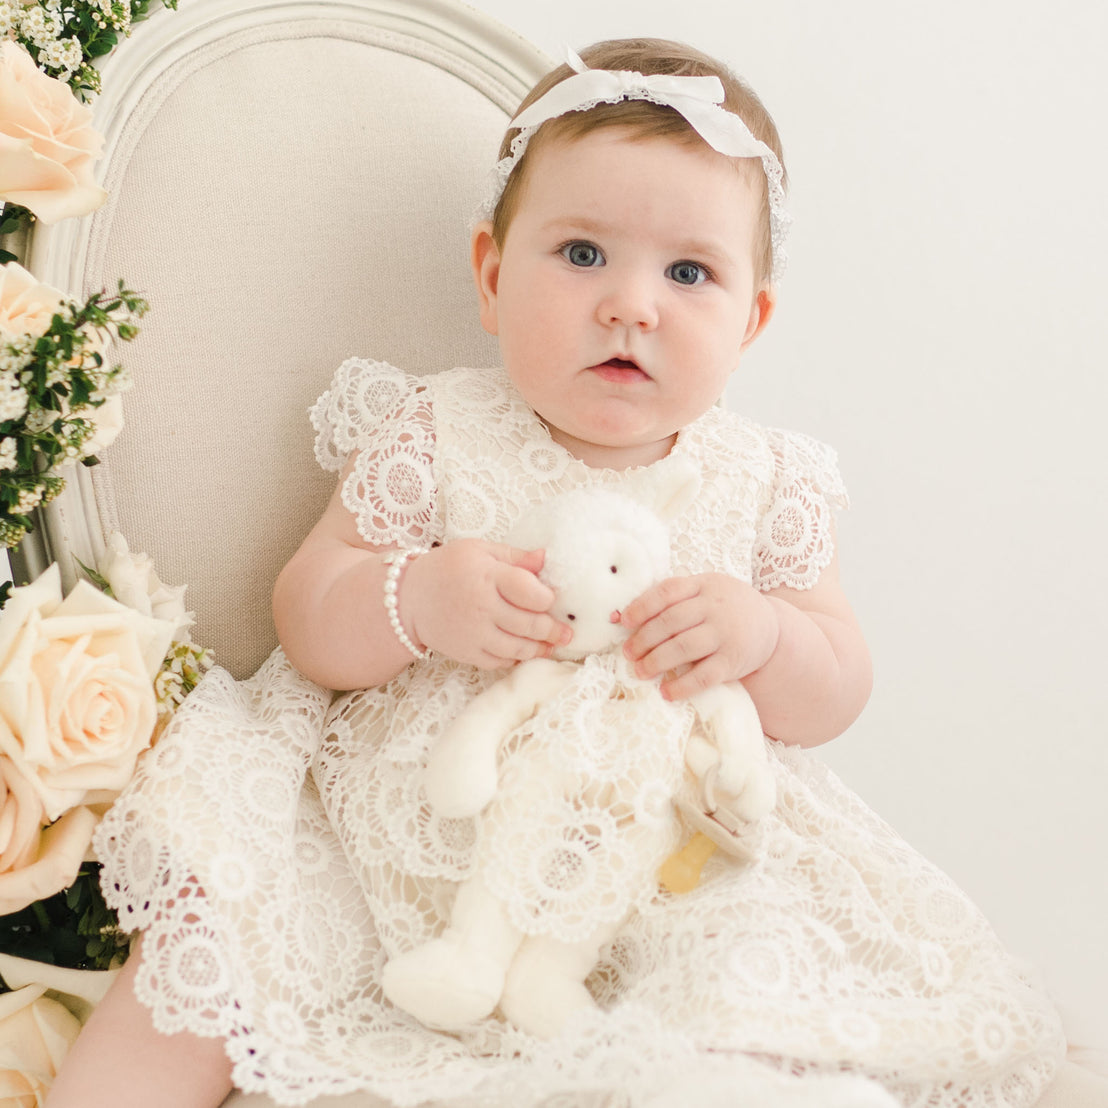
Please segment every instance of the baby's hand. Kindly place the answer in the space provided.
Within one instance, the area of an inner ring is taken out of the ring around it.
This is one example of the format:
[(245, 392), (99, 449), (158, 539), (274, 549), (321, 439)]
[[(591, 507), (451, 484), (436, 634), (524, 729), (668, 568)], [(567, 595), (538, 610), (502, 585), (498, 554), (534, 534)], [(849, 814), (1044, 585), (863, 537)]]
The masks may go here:
[(748, 676), (767, 662), (776, 648), (779, 631), (778, 618), (771, 603), (750, 585), (724, 574), (708, 574), (670, 578), (649, 589), (623, 611), (620, 622), (632, 632), (624, 645), (625, 656), (635, 664), (635, 673), (646, 680), (676, 670), (679, 674), (663, 682), (661, 692), (669, 700), (685, 699), (704, 689)]
[(544, 551), (523, 551), (506, 545), (474, 540), (458, 540), (435, 548), (408, 565), (401, 585), (400, 598), (402, 618), (407, 617), (419, 643), (451, 658), (483, 668), (500, 668), (536, 657), (548, 656), (552, 647), (569, 641), (573, 630), (548, 615), (555, 593), (535, 576), (543, 565)]

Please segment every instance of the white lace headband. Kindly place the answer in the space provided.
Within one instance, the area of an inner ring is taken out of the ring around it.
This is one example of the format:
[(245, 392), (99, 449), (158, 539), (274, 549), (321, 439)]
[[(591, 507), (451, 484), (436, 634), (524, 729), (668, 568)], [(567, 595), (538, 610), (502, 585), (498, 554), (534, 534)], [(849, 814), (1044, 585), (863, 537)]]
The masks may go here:
[(567, 49), (567, 59), (575, 74), (559, 83), (514, 117), (510, 125), (521, 129), (511, 142), (509, 155), (497, 162), (487, 197), (478, 212), (477, 219), (491, 219), (513, 169), (521, 159), (531, 137), (543, 123), (572, 111), (586, 111), (601, 104), (612, 104), (627, 100), (643, 100), (675, 109), (712, 148), (725, 156), (760, 158), (766, 178), (769, 207), (773, 280), (782, 277), (786, 263), (785, 243), (791, 219), (785, 207), (782, 166), (772, 148), (755, 138), (741, 117), (719, 106), (725, 98), (722, 83), (717, 76), (645, 75), (637, 72), (590, 69), (574, 51)]

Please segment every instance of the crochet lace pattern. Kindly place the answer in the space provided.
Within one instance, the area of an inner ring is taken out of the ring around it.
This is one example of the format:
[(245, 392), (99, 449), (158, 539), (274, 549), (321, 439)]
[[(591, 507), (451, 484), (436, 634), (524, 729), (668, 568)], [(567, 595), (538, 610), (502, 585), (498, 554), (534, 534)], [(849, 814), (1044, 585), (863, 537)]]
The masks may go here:
[[(601, 793), (585, 816), (551, 802), (513, 849), (486, 854), (474, 821), (438, 818), (421, 796), (420, 770), (443, 725), (497, 676), (430, 655), (381, 687), (333, 696), (296, 673), (278, 649), (253, 679), (241, 683), (215, 668), (187, 701), (96, 834), (106, 893), (126, 927), (145, 929), (137, 991), (161, 1030), (224, 1036), (237, 1085), (291, 1105), (364, 1087), (402, 1106), (434, 1102), (526, 1108), (601, 1105), (615, 1091), (630, 1105), (763, 1105), (767, 1108), (1019, 1108), (1035, 1104), (1065, 1047), (1056, 1013), (965, 896), (809, 753), (766, 740), (780, 801), (759, 826), (753, 864), (713, 856), (696, 891), (676, 897), (631, 874), (635, 825), (680, 837), (666, 798), (688, 722), (681, 707), (657, 717), (611, 710), (612, 676), (600, 665), (589, 668), (537, 731), (560, 762), (596, 782), (638, 775), (644, 783), (630, 824), (604, 811)], [(635, 475), (587, 468), (555, 444), (500, 371), (459, 369), (424, 379), (357, 358), (345, 364), (312, 412), (320, 463), (343, 476), (343, 500), (368, 542), (400, 546), (506, 533), (525, 503), (590, 482), (621, 487)], [(483, 866), (521, 928), (570, 938), (602, 917), (625, 920), (587, 982), (597, 1004), (555, 1041), (538, 1042), (494, 1015), (458, 1036), (432, 1032), (384, 1001), (378, 982), (383, 961), (441, 930), (457, 880)], [(672, 454), (693, 459), (705, 477), (702, 493), (673, 530), (679, 571), (723, 570), (762, 588), (811, 588), (833, 555), (832, 513), (846, 501), (833, 452), (806, 436), (766, 429), (718, 408), (681, 432)], [(505, 805), (500, 817), (522, 829), (528, 820)], [(502, 771), (511, 775), (511, 739), (502, 752)]]

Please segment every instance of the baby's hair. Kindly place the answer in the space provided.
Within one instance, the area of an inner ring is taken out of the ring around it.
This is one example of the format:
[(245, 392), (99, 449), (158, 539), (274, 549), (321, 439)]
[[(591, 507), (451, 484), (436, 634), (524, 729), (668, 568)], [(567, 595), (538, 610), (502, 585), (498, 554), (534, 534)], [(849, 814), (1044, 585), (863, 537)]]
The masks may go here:
[[(775, 123), (754, 91), (720, 62), (686, 44), (663, 39), (637, 38), (597, 42), (581, 51), (581, 59), (592, 69), (636, 71), (645, 75), (717, 76), (725, 89), (724, 108), (740, 116), (755, 137), (768, 144), (784, 167), (781, 142)], [(626, 127), (639, 139), (670, 137), (691, 143), (702, 141), (684, 118), (673, 108), (638, 99), (598, 105), (586, 111), (572, 111), (545, 122), (533, 137), (507, 181), (493, 215), (493, 239), (502, 246), (519, 203), (533, 151), (542, 144), (557, 140), (574, 141), (604, 127)], [(768, 193), (758, 160), (732, 159), (744, 169), (750, 164), (753, 180), (760, 183), (762, 196), (757, 259), (758, 277), (767, 281), (773, 269)], [(520, 103), (520, 111), (575, 72), (565, 62), (542, 77)], [(508, 157), (518, 129), (509, 127), (501, 145), (500, 159)]]

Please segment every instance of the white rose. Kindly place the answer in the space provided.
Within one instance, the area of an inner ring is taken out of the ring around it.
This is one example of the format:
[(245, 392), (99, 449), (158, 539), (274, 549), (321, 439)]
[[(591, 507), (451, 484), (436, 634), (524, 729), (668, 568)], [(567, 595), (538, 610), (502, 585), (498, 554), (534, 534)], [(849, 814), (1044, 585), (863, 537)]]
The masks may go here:
[(7, 1108), (34, 1108), (42, 1104), (68, 1050), (76, 1038), (81, 1026), (76, 1017), (60, 1002), (44, 995), (47, 987), (31, 984), (0, 996), (0, 1104)]
[(132, 776), (137, 755), (149, 744), (157, 715), (153, 681), (172, 639), (173, 625), (132, 610), (83, 581), (63, 600), (58, 569), (54, 564), (33, 583), (13, 590), (0, 618), (0, 748), (35, 787), (50, 821), (81, 802), (89, 791), (119, 792)]
[(0, 268), (0, 338), (25, 334), (40, 336), (47, 330), (55, 313), (65, 298), (59, 290), (37, 281), (31, 273), (15, 262), (10, 262)]
[(104, 554), (97, 565), (97, 571), (107, 582), (115, 598), (125, 605), (145, 615), (171, 623), (174, 628), (173, 638), (177, 638), (194, 623), (194, 614), (185, 610), (184, 599), (186, 586), (168, 586), (162, 583), (154, 570), (152, 559), (145, 553), (131, 554), (125, 537), (114, 531), (107, 540)]
[(29, 208), (43, 223), (52, 223), (67, 217), (85, 215), (101, 205), (108, 194), (96, 184), (91, 165), (102, 149), (103, 137), (91, 127), (91, 111), (77, 100), (67, 84), (40, 71), (25, 49), (10, 40), (0, 44), (0, 152), (0, 198)]

